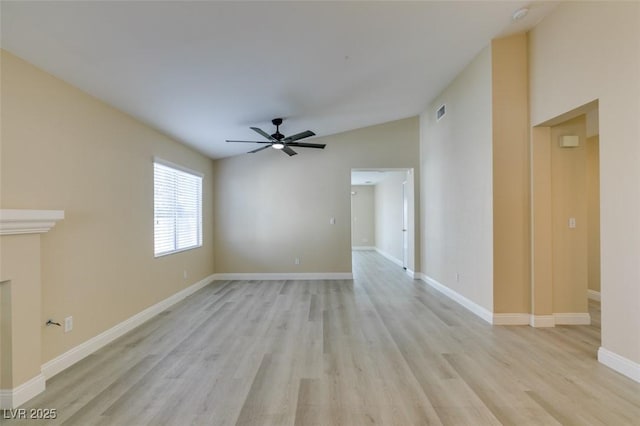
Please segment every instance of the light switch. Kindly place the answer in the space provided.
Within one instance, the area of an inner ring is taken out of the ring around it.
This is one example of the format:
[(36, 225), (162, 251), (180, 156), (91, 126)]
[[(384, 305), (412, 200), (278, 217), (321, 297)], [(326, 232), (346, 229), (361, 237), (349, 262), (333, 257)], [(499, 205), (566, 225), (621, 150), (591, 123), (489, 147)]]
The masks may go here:
[(569, 218), (569, 228), (574, 229), (572, 228), (576, 228), (576, 219), (572, 217), (573, 218)]
[(336, 223), (335, 217), (331, 217), (330, 220), (330, 224), (333, 225)]

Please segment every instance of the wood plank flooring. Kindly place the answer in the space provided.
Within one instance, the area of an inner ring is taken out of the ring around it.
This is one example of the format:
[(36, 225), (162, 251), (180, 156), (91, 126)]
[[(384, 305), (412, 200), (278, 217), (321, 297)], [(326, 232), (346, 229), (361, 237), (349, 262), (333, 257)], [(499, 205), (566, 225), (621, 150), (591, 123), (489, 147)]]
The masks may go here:
[(565, 326), (540, 330), (525, 326), (491, 326), (421, 282), (409, 279), (401, 269), (374, 252), (354, 252), (354, 281), (237, 281), (216, 282), (50, 380), (45, 392), (27, 404), (23, 408), (56, 408), (59, 416), (55, 421), (2, 421), (3, 426), (28, 424), (85, 425), (426, 425), (640, 425), (640, 385), (597, 363), (596, 354), (600, 341), (598, 304), (592, 304), (595, 320), (593, 326)]

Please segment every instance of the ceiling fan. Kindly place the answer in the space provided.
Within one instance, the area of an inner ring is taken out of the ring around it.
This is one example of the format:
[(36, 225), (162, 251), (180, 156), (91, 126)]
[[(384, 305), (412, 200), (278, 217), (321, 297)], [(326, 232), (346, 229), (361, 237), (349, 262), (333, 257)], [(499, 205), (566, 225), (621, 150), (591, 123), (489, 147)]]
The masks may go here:
[(283, 118), (276, 118), (271, 121), (276, 127), (276, 132), (270, 135), (266, 132), (256, 127), (249, 127), (254, 131), (268, 140), (266, 141), (255, 141), (233, 140), (226, 140), (226, 142), (241, 143), (250, 143), (265, 144), (267, 145), (248, 152), (251, 153), (255, 153), (271, 147), (272, 148), (283, 151), (290, 156), (298, 154), (291, 147), (324, 149), (326, 145), (322, 144), (298, 142), (297, 141), (308, 137), (315, 136), (315, 133), (309, 130), (290, 136), (286, 137), (279, 132), (279, 126), (282, 124)]

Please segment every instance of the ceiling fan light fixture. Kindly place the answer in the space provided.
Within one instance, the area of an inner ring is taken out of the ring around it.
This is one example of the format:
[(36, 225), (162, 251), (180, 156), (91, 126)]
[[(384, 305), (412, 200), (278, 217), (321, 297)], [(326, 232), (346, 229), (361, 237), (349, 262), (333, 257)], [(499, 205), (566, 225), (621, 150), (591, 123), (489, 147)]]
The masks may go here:
[(280, 150), (284, 148), (284, 144), (279, 142), (275, 143), (273, 143), (272, 146), (275, 150), (276, 149)]

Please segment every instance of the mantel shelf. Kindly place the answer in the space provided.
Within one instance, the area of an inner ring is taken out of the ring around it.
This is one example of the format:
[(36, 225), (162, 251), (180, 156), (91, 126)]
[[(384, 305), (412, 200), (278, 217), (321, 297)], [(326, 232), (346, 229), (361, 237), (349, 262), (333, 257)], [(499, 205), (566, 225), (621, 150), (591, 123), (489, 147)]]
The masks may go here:
[(0, 235), (32, 234), (33, 233), (46, 233), (55, 225), (57, 221), (64, 219), (64, 211), (60, 210), (30, 210), (8, 209), (0, 209)]

